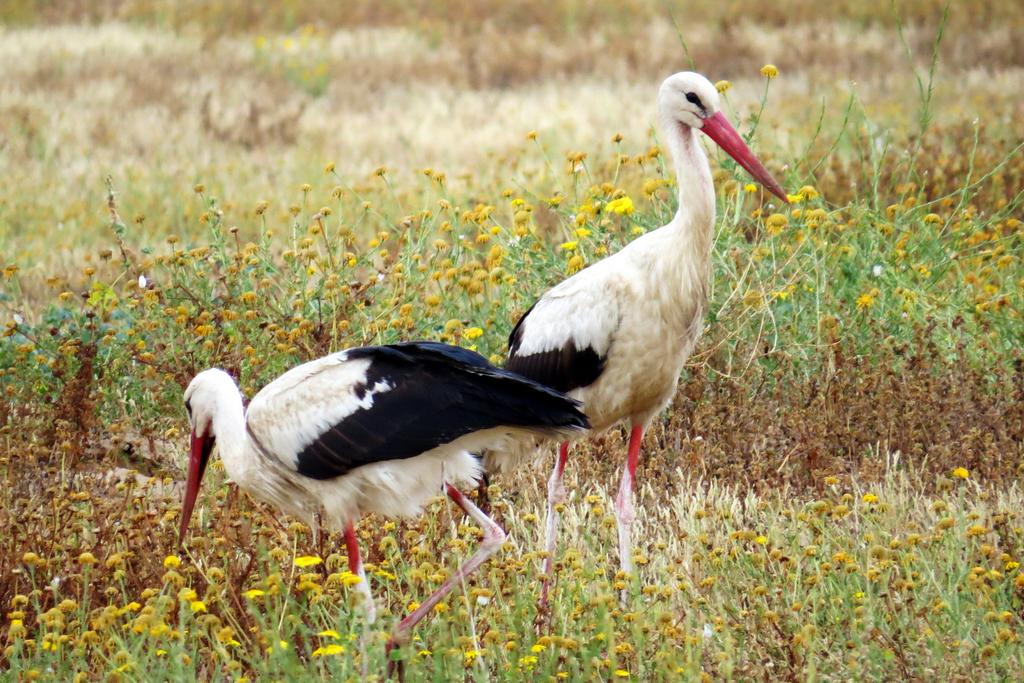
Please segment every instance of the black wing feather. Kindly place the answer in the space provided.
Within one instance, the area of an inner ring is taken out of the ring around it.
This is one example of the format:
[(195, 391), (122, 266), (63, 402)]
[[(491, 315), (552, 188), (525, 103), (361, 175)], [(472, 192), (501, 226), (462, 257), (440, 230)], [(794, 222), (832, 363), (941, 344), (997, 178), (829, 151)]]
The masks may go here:
[(585, 429), (589, 426), (577, 402), (538, 383), (493, 366), (477, 353), (429, 341), (394, 345), (353, 349), (346, 354), (349, 360), (368, 358), (371, 362), (362, 391), (367, 391), (383, 380), (392, 386), (390, 390), (374, 393), (372, 407), (355, 412), (328, 429), (298, 454), (298, 473), (321, 481), (341, 476), (357, 467), (375, 462), (413, 457), (473, 432), (504, 426), (550, 430)]
[(509, 356), (505, 365), (506, 369), (546, 385), (560, 392), (567, 392), (590, 385), (598, 379), (604, 370), (606, 358), (601, 356), (590, 346), (580, 349), (571, 338), (562, 347), (546, 351), (524, 355), (518, 353), (524, 333), (523, 324), (536, 305), (536, 301), (518, 321), (509, 336)]

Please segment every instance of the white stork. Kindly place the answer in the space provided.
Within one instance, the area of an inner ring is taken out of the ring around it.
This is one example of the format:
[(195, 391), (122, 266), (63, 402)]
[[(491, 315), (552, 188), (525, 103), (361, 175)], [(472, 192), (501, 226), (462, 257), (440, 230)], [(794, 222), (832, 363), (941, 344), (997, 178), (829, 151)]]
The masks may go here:
[[(686, 72), (672, 75), (661, 84), (657, 100), (661, 128), (674, 159), (678, 191), (678, 209), (670, 223), (634, 240), (619, 252), (583, 270), (546, 292), (519, 320), (510, 334), (507, 368), (581, 400), (594, 433), (600, 433), (626, 419), (631, 426), (628, 454), (615, 504), (618, 526), (620, 566), (628, 575), (632, 570), (631, 528), (635, 518), (633, 489), (642, 438), (647, 424), (672, 400), (681, 372), (702, 331), (711, 274), (711, 254), (715, 221), (715, 198), (710, 166), (696, 134), (702, 131), (777, 197), (788, 203), (786, 195), (719, 110), (717, 89), (701, 74)], [(566, 497), (562, 478), (570, 444), (562, 444), (548, 486), (547, 554), (540, 605), (544, 615), (558, 527), (556, 505)], [(492, 448), (484, 454), (485, 467), (490, 473), (511, 467), (508, 454)], [(523, 456), (533, 451), (518, 449)]]
[(245, 410), (238, 386), (228, 374), (216, 368), (203, 371), (194, 378), (183, 395), (191, 426), (191, 454), (178, 543), (183, 542), (205, 468), (215, 443), (229, 478), (252, 495), (308, 522), (313, 528), (321, 519), (327, 527), (344, 531), (350, 571), (363, 579), (358, 585), (364, 596), (367, 625), (375, 621), (374, 605), (359, 555), (353, 522), (370, 512), (392, 517), (417, 515), (429, 499), (443, 491), (485, 532), (480, 549), (416, 609), (395, 626), (387, 650), (404, 643), (414, 627), (455, 586), (491, 556), (504, 541), (505, 532), (461, 493), (458, 486), (478, 479), (479, 460), (469, 453), (497, 440), (533, 435), (564, 438), (589, 426), (577, 402), (541, 384), (491, 366), (480, 354), (431, 341), (349, 349), (296, 367), (261, 389)]

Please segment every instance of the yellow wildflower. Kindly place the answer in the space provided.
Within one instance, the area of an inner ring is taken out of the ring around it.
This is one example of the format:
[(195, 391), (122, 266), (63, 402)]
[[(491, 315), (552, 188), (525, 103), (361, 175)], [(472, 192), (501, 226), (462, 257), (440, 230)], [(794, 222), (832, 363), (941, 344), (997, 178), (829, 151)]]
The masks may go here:
[(194, 600), (190, 602), (190, 608), (193, 613), (203, 613), (207, 612), (207, 607), (204, 601), (200, 600)]
[(299, 568), (308, 568), (322, 563), (323, 561), (319, 556), (301, 556), (295, 558), (293, 562), (294, 565)]
[(345, 652), (344, 646), (337, 644), (328, 644), (328, 645), (317, 648), (311, 653), (313, 657), (331, 656), (341, 654)]
[(862, 501), (865, 503), (872, 504), (877, 503), (879, 499), (875, 494), (871, 493), (867, 493), (862, 496)]
[(341, 634), (335, 630), (331, 629), (327, 629), (322, 631), (317, 634), (319, 637), (323, 637), (330, 638), (337, 640), (341, 638)]
[(966, 468), (962, 467), (958, 467), (953, 469), (951, 474), (955, 478), (966, 480), (969, 476), (969, 472)]
[(578, 241), (568, 241), (560, 244), (560, 249), (567, 251), (572, 251), (576, 249), (578, 245)]
[(720, 80), (715, 83), (716, 90), (720, 93), (724, 93), (731, 88), (732, 85), (730, 81), (726, 80)]
[(777, 67), (773, 64), (765, 64), (760, 70), (760, 74), (766, 78), (771, 79), (777, 77), (779, 72)]
[(623, 196), (608, 203), (604, 209), (608, 212), (623, 215), (623, 214), (628, 215), (634, 213), (634, 202), (627, 196)]
[(254, 599), (261, 596), (265, 595), (265, 591), (258, 589), (250, 589), (243, 593), (244, 597), (250, 599)]
[(744, 185), (744, 191), (748, 193), (753, 193), (757, 192), (758, 188), (756, 184), (752, 183), (748, 183)]
[(483, 330), (479, 327), (470, 327), (465, 329), (463, 333), (463, 337), (470, 340), (478, 338), (483, 335)]
[(180, 566), (180, 558), (175, 555), (169, 555), (164, 558), (163, 562), (163, 566), (168, 569), (176, 568)]

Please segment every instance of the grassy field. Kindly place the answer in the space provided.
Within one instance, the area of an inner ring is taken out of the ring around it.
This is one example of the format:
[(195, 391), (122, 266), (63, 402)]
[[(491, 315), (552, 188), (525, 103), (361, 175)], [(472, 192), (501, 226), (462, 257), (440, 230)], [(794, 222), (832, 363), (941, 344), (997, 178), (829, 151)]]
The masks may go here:
[(292, 365), (348, 346), (422, 338), (468, 346), (501, 363), (511, 324), (548, 287), (670, 219), (676, 187), (653, 125), (655, 88), (667, 74), (692, 67), (721, 82), (727, 114), (795, 200), (782, 209), (725, 156), (711, 152), (719, 204), (710, 313), (673, 405), (651, 426), (641, 463), (635, 576), (618, 576), (611, 499), (626, 448), (618, 430), (572, 451), (549, 633), (535, 632), (548, 460), (491, 487), (494, 513), (510, 534), (504, 549), (418, 629), (404, 656), (409, 680), (1011, 680), (1024, 676), (1024, 350), (1024, 58), (1022, 5), (996, 0), (948, 8), (935, 0), (754, 3), (747, 0), (670, 11), (662, 2), (384, 3), (283, 2), (257, 13), (248, 3), (123, 0), (96, 4), (13, 0), (0, 7), (0, 321), (0, 605), (3, 680), (267, 680), (382, 676), (389, 627), (472, 552), (480, 533), (439, 499), (418, 521), (364, 520), (359, 529), (382, 619), (365, 637), (339, 538), (313, 539), (308, 528), (240, 495), (214, 463), (184, 550), (175, 547), (188, 435), (180, 394), (195, 372), (216, 365), (235, 374), (247, 396)]

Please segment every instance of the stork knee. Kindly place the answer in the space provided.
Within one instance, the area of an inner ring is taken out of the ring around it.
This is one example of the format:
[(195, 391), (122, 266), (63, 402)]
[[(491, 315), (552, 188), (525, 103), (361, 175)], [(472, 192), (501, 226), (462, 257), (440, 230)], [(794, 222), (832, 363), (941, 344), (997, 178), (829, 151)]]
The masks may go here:
[(633, 503), (631, 491), (620, 491), (616, 499), (615, 506), (616, 515), (620, 524), (631, 527), (635, 521), (636, 517), (635, 509)]
[(548, 492), (549, 504), (552, 506), (565, 502), (567, 492), (561, 477), (557, 477), (553, 473), (548, 482)]
[(493, 551), (502, 546), (507, 538), (506, 532), (496, 523), (492, 523), (485, 528), (484, 533), (485, 534), (481, 544), (482, 548)]

